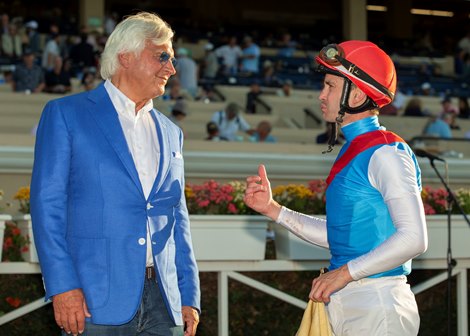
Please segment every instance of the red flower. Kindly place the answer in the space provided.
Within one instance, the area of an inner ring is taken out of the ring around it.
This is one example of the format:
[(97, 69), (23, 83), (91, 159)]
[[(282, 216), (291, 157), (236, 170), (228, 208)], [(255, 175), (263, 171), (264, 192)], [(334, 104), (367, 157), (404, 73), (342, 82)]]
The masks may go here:
[(11, 297), (7, 297), (5, 300), (8, 304), (14, 308), (16, 308), (20, 306), (21, 304), (21, 300), (19, 298), (15, 297), (16, 298)]
[(21, 234), (21, 230), (19, 228), (15, 227), (16, 228), (12, 228), (12, 234), (16, 236), (20, 235)]
[(8, 249), (9, 248), (13, 245), (13, 241), (11, 237), (6, 237), (4, 241), (4, 249)]
[(229, 212), (234, 214), (238, 213), (238, 211), (236, 207), (233, 203), (229, 203), (228, 206), (228, 210)]

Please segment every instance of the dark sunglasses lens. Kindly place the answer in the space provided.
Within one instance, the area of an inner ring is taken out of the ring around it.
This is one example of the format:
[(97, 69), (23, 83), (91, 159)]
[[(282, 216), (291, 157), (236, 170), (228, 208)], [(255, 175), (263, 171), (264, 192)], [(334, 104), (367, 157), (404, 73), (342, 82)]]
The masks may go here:
[(170, 58), (170, 55), (166, 52), (162, 52), (160, 55), (160, 62), (168, 62)]
[(171, 60), (173, 67), (176, 67), (178, 62), (177, 59), (173, 58)]

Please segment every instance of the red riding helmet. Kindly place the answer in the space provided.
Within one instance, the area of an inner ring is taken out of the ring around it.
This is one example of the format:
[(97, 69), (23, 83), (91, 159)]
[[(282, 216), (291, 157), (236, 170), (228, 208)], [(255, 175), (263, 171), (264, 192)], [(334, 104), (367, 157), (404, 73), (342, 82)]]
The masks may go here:
[(392, 60), (385, 52), (376, 45), (367, 41), (362, 41), (352, 40), (338, 44), (331, 44), (324, 47), (316, 58), (316, 62), (327, 69), (324, 71), (347, 78), (368, 95), (375, 103), (379, 108), (392, 102), (396, 91), (396, 84), (397, 78), (395, 68)]

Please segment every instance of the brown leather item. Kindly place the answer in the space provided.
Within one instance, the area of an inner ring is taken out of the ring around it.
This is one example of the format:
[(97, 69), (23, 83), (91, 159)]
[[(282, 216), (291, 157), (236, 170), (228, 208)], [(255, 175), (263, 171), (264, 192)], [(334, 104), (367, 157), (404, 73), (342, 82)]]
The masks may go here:
[(156, 274), (155, 269), (152, 265), (151, 267), (146, 267), (146, 270), (145, 275), (146, 279), (156, 279)]

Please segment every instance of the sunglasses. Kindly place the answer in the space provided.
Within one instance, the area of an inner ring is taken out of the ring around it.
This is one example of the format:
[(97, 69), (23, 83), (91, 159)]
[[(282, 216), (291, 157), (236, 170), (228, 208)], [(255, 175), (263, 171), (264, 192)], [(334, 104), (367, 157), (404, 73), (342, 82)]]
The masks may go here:
[(164, 51), (159, 55), (159, 61), (162, 65), (166, 65), (170, 60), (174, 68), (177, 64), (177, 60), (173, 57), (170, 56), (170, 54)]
[(389, 97), (389, 98), (393, 100), (394, 94), (391, 92), (384, 86), (378, 82), (356, 65), (350, 62), (344, 58), (344, 50), (338, 45), (334, 44), (330, 44), (321, 49), (319, 54), (319, 58), (323, 61), (329, 65), (334, 66), (338, 66), (342, 65), (350, 73), (378, 89), (382, 93)]

